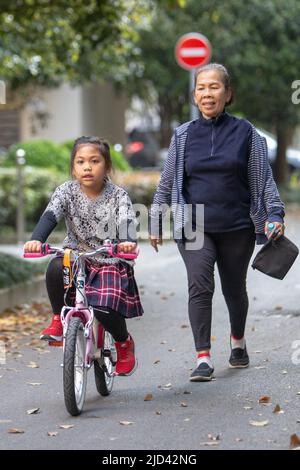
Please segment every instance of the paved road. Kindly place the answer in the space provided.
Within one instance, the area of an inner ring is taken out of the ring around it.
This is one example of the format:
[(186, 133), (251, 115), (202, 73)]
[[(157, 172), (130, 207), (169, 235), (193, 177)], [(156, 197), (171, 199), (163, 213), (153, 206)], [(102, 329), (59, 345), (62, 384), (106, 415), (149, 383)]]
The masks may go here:
[[(246, 370), (228, 370), (229, 344), (229, 324), (227, 310), (221, 294), (218, 276), (216, 276), (216, 294), (214, 299), (213, 338), (213, 358), (215, 365), (215, 380), (209, 383), (189, 383), (189, 374), (194, 365), (193, 341), (187, 318), (186, 276), (183, 263), (179, 257), (174, 243), (164, 244), (158, 256), (149, 246), (143, 246), (136, 271), (146, 313), (143, 318), (128, 321), (129, 328), (135, 338), (140, 367), (132, 377), (116, 379), (113, 393), (105, 398), (98, 396), (93, 381), (93, 371), (90, 372), (85, 411), (80, 417), (73, 418), (68, 415), (64, 406), (62, 391), (61, 349), (52, 347), (49, 353), (41, 353), (24, 345), (22, 357), (14, 359), (10, 356), (0, 370), (0, 389), (2, 400), (0, 415), (0, 449), (6, 449), (215, 449), (289, 449), (290, 435), (297, 433), (300, 437), (300, 259), (283, 281), (273, 280), (257, 272), (250, 271), (248, 286), (250, 305), (247, 338), (251, 367)], [(290, 225), (289, 236), (300, 244), (299, 220)], [(272, 404), (262, 405), (257, 402), (262, 395), (271, 397)], [(22, 428), (24, 434), (7, 434), (8, 428)], [(40, 414), (27, 415), (26, 410), (39, 407)], [(250, 421), (267, 422), (265, 426), (251, 426)], [(36, 362), (40, 368), (28, 368), (30, 361)], [(153, 394), (153, 401), (143, 401), (147, 394)], [(278, 403), (283, 413), (272, 413)], [(119, 425), (120, 421), (131, 421), (131, 426)], [(61, 424), (74, 425), (69, 429), (59, 428)], [(53, 437), (46, 435), (49, 431), (59, 433)], [(291, 347), (295, 341), (299, 342), (296, 350)], [(34, 382), (42, 383), (38, 386), (28, 385)]]

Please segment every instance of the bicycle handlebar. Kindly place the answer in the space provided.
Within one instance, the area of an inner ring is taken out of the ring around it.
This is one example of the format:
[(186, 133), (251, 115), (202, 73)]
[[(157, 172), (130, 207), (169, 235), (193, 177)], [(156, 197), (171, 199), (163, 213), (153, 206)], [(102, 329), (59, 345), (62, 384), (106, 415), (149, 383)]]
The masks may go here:
[[(107, 241), (99, 248), (91, 252), (83, 253), (85, 252), (79, 253), (80, 256), (89, 257), (102, 253), (107, 254), (112, 257), (123, 259), (132, 260), (136, 259), (139, 253), (139, 249), (137, 245), (134, 252), (129, 253), (125, 253), (118, 250), (118, 244), (110, 241)], [(41, 244), (41, 251), (32, 253), (23, 253), (23, 258), (38, 258), (47, 256), (52, 254), (59, 253), (64, 254), (64, 249), (51, 246), (47, 243)]]

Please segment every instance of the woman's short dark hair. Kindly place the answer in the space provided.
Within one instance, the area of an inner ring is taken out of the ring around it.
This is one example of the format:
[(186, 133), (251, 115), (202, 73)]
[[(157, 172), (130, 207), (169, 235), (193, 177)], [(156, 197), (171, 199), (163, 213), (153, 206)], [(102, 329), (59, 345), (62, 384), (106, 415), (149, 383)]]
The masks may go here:
[(194, 81), (194, 90), (196, 87), (197, 79), (199, 74), (205, 71), (208, 71), (213, 70), (218, 72), (226, 90), (230, 90), (231, 92), (231, 96), (230, 100), (226, 103), (226, 107), (233, 103), (234, 97), (234, 92), (231, 83), (231, 78), (229, 73), (225, 66), (221, 64), (217, 63), (210, 63), (205, 65), (204, 65), (197, 68), (195, 72)]
[(106, 168), (107, 172), (111, 171), (112, 167), (112, 161), (110, 152), (110, 148), (108, 142), (101, 138), (94, 136), (81, 136), (75, 140), (71, 153), (71, 174), (73, 173), (74, 163), (75, 156), (79, 147), (82, 145), (94, 145), (98, 148), (99, 152), (105, 160)]

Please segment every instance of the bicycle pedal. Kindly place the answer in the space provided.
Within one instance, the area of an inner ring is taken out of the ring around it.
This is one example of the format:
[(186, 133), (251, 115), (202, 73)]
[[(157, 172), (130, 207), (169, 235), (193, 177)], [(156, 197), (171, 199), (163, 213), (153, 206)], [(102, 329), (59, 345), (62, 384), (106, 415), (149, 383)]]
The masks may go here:
[(49, 341), (49, 346), (58, 347), (59, 347), (63, 346), (63, 341)]

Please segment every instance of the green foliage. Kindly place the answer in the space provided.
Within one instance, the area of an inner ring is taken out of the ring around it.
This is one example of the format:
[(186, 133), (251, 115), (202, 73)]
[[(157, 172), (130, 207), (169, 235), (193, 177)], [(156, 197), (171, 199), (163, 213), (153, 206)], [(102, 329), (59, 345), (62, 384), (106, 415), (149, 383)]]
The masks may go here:
[(185, 8), (170, 9), (161, 1), (153, 13), (151, 27), (141, 28), (139, 32), (140, 39), (138, 45), (141, 51), (139, 63), (129, 78), (128, 89), (130, 93), (158, 104), (162, 125), (162, 131), (171, 126), (172, 121), (183, 121), (189, 119), (188, 73), (180, 68), (175, 61), (174, 50), (176, 42), (181, 35), (193, 31), (202, 33), (210, 40), (212, 47), (212, 62), (222, 62), (231, 72), (236, 93), (236, 104), (231, 111), (242, 113), (249, 119), (269, 129), (276, 127), (278, 123), (282, 126), (293, 126), (300, 121), (299, 106), (295, 106), (291, 100), (291, 83), (299, 78), (300, 22), (300, 0), (273, 0), (269, 1), (251, 0), (244, 2), (240, 0), (187, 0)]
[[(25, 214), (27, 230), (32, 230), (41, 215), (45, 209), (52, 194), (55, 188), (66, 180), (65, 176), (52, 170), (47, 169), (29, 168), (25, 168), (25, 175), (24, 196), (25, 200)], [(16, 219), (17, 195), (18, 187), (17, 182), (17, 178), (15, 169), (0, 169), (0, 233), (5, 227), (15, 227)]]
[(131, 74), (128, 65), (130, 58), (134, 52), (137, 35), (135, 29), (136, 23), (145, 19), (152, 5), (148, 0), (90, 0), (86, 2), (78, 0), (63, 0), (51, 2), (47, 0), (20, 0), (14, 1), (2, 0), (0, 16), (0, 35), (1, 39), (0, 58), (0, 75), (2, 79), (6, 80), (12, 89), (23, 88), (27, 85), (56, 86), (64, 81), (75, 83), (94, 82), (98, 80), (102, 80), (109, 75), (121, 76)]
[(32, 263), (11, 255), (5, 254), (0, 252), (0, 264), (1, 268), (0, 273), (0, 288), (10, 287), (15, 284), (29, 280), (34, 277), (45, 272), (46, 263)]
[(16, 151), (21, 148), (25, 150), (26, 154), (25, 157), (26, 161), (26, 165), (34, 167), (45, 168), (52, 168), (65, 174), (66, 176), (69, 172), (70, 160), (70, 155), (66, 147), (60, 145), (48, 140), (33, 140), (31, 141), (21, 142), (10, 147), (5, 161), (3, 166), (15, 166), (16, 162)]
[(112, 147), (111, 146), (110, 151), (113, 165), (113, 169), (126, 172), (131, 170), (131, 167), (122, 153), (117, 151)]

